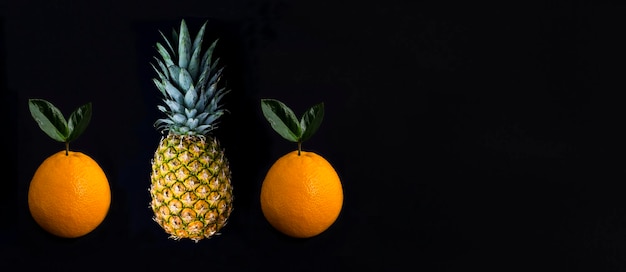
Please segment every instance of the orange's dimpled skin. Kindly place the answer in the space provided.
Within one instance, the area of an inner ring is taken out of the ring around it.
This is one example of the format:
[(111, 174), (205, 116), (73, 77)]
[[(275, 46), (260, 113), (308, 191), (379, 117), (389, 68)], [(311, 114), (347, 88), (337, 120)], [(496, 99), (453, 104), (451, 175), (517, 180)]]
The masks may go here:
[(316, 153), (303, 151), (298, 156), (298, 151), (293, 151), (278, 159), (269, 170), (262, 184), (260, 199), (262, 211), (265, 217), (272, 226), (281, 232), (289, 236), (299, 238), (307, 238), (315, 236), (326, 230), (337, 220), (343, 205), (343, 191), (340, 179), (336, 171), (326, 159)]
[(111, 191), (106, 175), (98, 164), (90, 157), (80, 152), (64, 151), (54, 154), (46, 159), (37, 169), (30, 183), (28, 194), (28, 201), (29, 209), (34, 220), (44, 229), (54, 235), (65, 238), (74, 238), (82, 236), (92, 231), (103, 222), (109, 210), (111, 201)]

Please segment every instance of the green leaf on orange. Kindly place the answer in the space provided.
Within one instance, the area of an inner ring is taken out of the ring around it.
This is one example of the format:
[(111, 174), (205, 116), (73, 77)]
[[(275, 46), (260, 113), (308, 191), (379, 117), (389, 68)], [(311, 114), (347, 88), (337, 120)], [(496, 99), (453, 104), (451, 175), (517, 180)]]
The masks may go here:
[(262, 99), (261, 102), (262, 111), (265, 117), (275, 131), (284, 138), (292, 142), (297, 142), (300, 140), (302, 132), (297, 118), (292, 110), (282, 102), (274, 99)]
[(41, 99), (29, 99), (29, 109), (32, 116), (42, 130), (50, 137), (59, 142), (65, 142), (69, 133), (67, 123), (63, 115), (59, 109), (49, 102)]
[(71, 113), (68, 123), (69, 135), (65, 142), (70, 142), (74, 140), (80, 136), (84, 132), (91, 120), (92, 106), (90, 102), (86, 104), (81, 106)]
[(320, 103), (315, 105), (306, 111), (300, 121), (300, 124), (302, 132), (301, 139), (300, 141), (303, 142), (311, 138), (313, 134), (317, 131), (323, 120), (324, 114), (324, 103)]
[(72, 112), (68, 120), (65, 119), (65, 118), (59, 109), (51, 103), (42, 99), (29, 99), (28, 101), (30, 113), (39, 126), (41, 130), (45, 132), (48, 136), (57, 141), (67, 143), (76, 139), (84, 132), (90, 121), (92, 109), (91, 102), (81, 106)]
[(311, 138), (313, 134), (317, 131), (324, 117), (324, 104), (322, 103), (315, 105), (308, 109), (299, 120), (291, 109), (284, 103), (275, 99), (262, 99), (261, 104), (262, 110), (265, 117), (275, 131), (284, 138), (292, 142), (301, 143)]

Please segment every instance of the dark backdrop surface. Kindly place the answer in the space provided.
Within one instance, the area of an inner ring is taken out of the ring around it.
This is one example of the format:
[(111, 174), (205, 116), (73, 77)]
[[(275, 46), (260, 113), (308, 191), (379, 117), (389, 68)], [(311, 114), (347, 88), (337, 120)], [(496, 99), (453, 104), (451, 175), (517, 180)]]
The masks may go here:
[[(0, 85), (3, 95), (4, 146), (0, 262), (1, 267), (40, 268), (55, 271), (105, 271), (128, 268), (141, 271), (182, 270), (233, 271), (456, 271), (470, 269), (497, 271), (626, 271), (625, 135), (624, 81), (626, 5), (601, 1), (533, 1), (516, 4), (467, 1), (145, 1), (0, 1)], [(222, 119), (217, 133), (231, 161), (235, 191), (235, 210), (221, 236), (199, 242), (170, 240), (153, 220), (148, 204), (150, 160), (161, 136), (152, 124), (158, 117), (159, 93), (150, 81), (154, 75), (150, 66), (159, 30), (170, 31), (184, 17), (193, 31), (208, 19), (208, 38), (220, 38), (217, 52), (227, 66), (224, 73), (232, 90), (225, 101), (230, 113)], [(272, 161), (295, 148), (272, 131), (259, 110), (261, 97), (283, 100), (299, 114), (314, 103), (325, 102), (327, 115), (318, 132), (303, 148), (321, 153), (336, 167), (344, 187), (345, 200), (341, 215), (332, 227), (314, 239), (289, 239), (272, 229), (261, 214), (259, 199), (261, 182)], [(48, 156), (64, 147), (41, 132), (27, 110), (28, 98), (46, 98), (66, 113), (87, 102), (93, 102), (93, 118), (86, 132), (72, 144), (74, 149), (90, 154), (106, 171), (112, 190), (112, 205), (106, 220), (92, 233), (77, 239), (58, 239), (42, 231), (30, 216), (27, 205), (28, 184), (37, 166)]]

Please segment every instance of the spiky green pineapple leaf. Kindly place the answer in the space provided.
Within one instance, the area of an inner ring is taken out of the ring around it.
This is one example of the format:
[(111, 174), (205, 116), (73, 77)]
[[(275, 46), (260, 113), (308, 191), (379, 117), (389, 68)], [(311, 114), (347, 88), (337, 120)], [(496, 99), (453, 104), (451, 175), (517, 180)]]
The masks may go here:
[(193, 86), (194, 85), (192, 85), (187, 92), (184, 97), (184, 105), (186, 109), (189, 108), (195, 108), (197, 102), (199, 97)]
[(214, 52), (219, 39), (215, 39), (211, 44), (202, 57), (200, 70), (208, 72), (208, 71), (213, 70), (216, 66), (217, 60), (213, 60), (213, 54)]
[(195, 92), (195, 90), (192, 90), (193, 86), (193, 80), (191, 74), (185, 69), (181, 68), (178, 72), (178, 78), (179, 86), (182, 90), (186, 90), (186, 92), (190, 92), (191, 91)]
[(156, 72), (159, 78), (159, 80), (163, 81), (164, 80), (168, 80), (169, 78), (169, 72), (165, 67), (164, 69), (163, 63), (159, 60), (158, 59), (156, 60), (160, 68), (161, 66), (162, 70), (160, 70), (152, 63), (150, 63), (150, 64), (155, 72)]
[(188, 69), (194, 81), (198, 79), (200, 71), (201, 60), (200, 55), (202, 51), (202, 45), (204, 34), (206, 28), (207, 22), (205, 22), (201, 27), (196, 36), (193, 43), (192, 48), (192, 54), (189, 65)]
[[(173, 46), (170, 41), (162, 31), (159, 31), (160, 34), (162, 38), (166, 43), (168, 46), (169, 50), (175, 54), (176, 51), (175, 51)], [(157, 46), (159, 46), (163, 47), (163, 51), (164, 49), (166, 53), (167, 51), (164, 47), (157, 42)], [(169, 62), (168, 65), (170, 65)], [(169, 57), (169, 52), (168, 55)], [(159, 50), (161, 50), (160, 48)]]
[(90, 121), (92, 109), (91, 102), (81, 106), (72, 112), (68, 120), (65, 119), (65, 118), (59, 109), (51, 103), (42, 99), (29, 99), (29, 109), (32, 116), (39, 126), (41, 130), (45, 132), (48, 136), (57, 141), (67, 143), (76, 139), (84, 132)]
[(165, 81), (164, 88), (170, 98), (175, 101), (182, 101), (184, 94), (182, 94), (179, 89), (170, 82), (172, 81)]
[(187, 69), (190, 59), (192, 52), (191, 51), (192, 43), (190, 35), (185, 20), (181, 20), (180, 33), (178, 44), (178, 66), (183, 69)]
[(162, 44), (157, 42), (156, 45), (157, 51), (160, 55), (162, 59), (165, 63), (165, 66), (168, 67), (176, 64), (174, 62), (172, 58), (172, 57), (168, 51)]

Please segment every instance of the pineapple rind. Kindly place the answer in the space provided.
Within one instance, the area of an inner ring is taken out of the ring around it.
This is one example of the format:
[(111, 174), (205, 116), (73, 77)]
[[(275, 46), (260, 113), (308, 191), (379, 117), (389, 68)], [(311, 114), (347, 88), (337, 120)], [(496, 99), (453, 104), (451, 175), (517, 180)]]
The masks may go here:
[(170, 134), (166, 137), (162, 138), (154, 156), (152, 163), (151, 181), (150, 192), (152, 199), (150, 206), (154, 213), (154, 220), (169, 234), (172, 239), (178, 240), (184, 238), (189, 238), (196, 242), (205, 238), (210, 238), (218, 233), (227, 223), (233, 208), (233, 197), (229, 164), (217, 139), (211, 137), (189, 136)]

